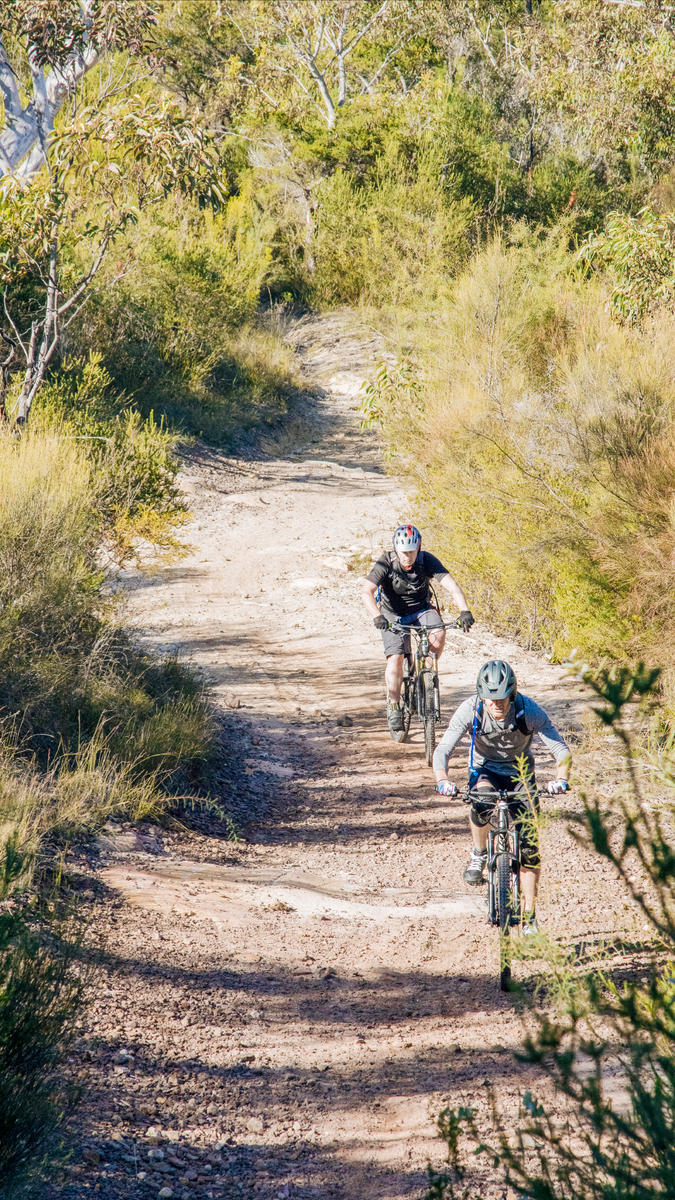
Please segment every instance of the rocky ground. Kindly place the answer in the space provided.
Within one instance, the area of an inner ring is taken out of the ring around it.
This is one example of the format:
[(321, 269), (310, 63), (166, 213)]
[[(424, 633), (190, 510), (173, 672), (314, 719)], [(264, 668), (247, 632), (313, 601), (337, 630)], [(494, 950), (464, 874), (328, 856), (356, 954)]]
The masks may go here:
[[(487, 924), (484, 893), (461, 882), (469, 848), (464, 806), (436, 796), (417, 725), (407, 745), (392, 744), (383, 722), (383, 663), (379, 638), (360, 604), (357, 567), (379, 551), (408, 509), (401, 487), (384, 473), (376, 437), (358, 429), (357, 390), (382, 353), (376, 337), (339, 316), (298, 321), (290, 331), (308, 384), (306, 409), (262, 455), (243, 459), (198, 448), (185, 464), (183, 483), (193, 509), (187, 558), (150, 576), (127, 572), (132, 614), (150, 645), (178, 649), (207, 672), (226, 727), (221, 801), (234, 815), (241, 837), (229, 841), (230, 827), (212, 818), (203, 831), (108, 828), (97, 850), (73, 865), (95, 940), (102, 943), (85, 1024), (68, 1067), (86, 1088), (68, 1129), (73, 1155), (41, 1193), (41, 1200), (80, 1200), (85, 1196), (203, 1200), (245, 1197), (338, 1200), (411, 1200), (424, 1194), (427, 1162), (443, 1161), (434, 1121), (442, 1104), (469, 1104), (485, 1112), (491, 1085), (508, 1120), (537, 1076), (511, 1054), (522, 1038), (522, 1018), (513, 997), (499, 992), (497, 939)], [(612, 874), (573, 842), (566, 826), (580, 802), (572, 796), (550, 802), (543, 832), (542, 924), (581, 956), (637, 919), (619, 897)], [(545, 705), (577, 746), (587, 698), (562, 669), (496, 637), (478, 621), (469, 636), (450, 632), (440, 674), (444, 714), (471, 691), (478, 667), (489, 656), (509, 658), (525, 691)], [(480, 1167), (475, 1176), (485, 1198), (504, 1194)], [(600, 783), (609, 788), (613, 769), (605, 756)], [(523, 979), (537, 964), (520, 963), (515, 974)], [(462, 755), (454, 773), (459, 784), (466, 778)], [(584, 771), (591, 776), (593, 754), (586, 748)]]

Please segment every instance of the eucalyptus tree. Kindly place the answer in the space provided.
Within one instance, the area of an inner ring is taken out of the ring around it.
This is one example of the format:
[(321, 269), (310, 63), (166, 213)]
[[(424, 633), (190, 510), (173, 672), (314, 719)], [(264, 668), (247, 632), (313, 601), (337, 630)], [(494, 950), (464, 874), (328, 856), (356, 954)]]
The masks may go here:
[(336, 126), (338, 109), (359, 95), (371, 94), (393, 83), (396, 90), (406, 90), (407, 84), (400, 63), (410, 43), (426, 33), (428, 10), (422, 0), (228, 0), (220, 5), (221, 16), (235, 28), (241, 38), (238, 79), (275, 110), (282, 106), (290, 91), (320, 114), (329, 130)]
[[(12, 415), (19, 424), (27, 421), (36, 394), (66, 329), (89, 298), (97, 274), (110, 249), (143, 208), (162, 199), (171, 188), (191, 190), (215, 200), (221, 198), (216, 157), (206, 137), (175, 100), (159, 89), (152, 76), (159, 62), (154, 38), (155, 13), (143, 0), (119, 4), (111, 0), (22, 0), (0, 15), (0, 82), (4, 103), (4, 122), (0, 130), (0, 341), (0, 407), (8, 415), (8, 396), (12, 396)], [(123, 254), (118, 265), (118, 276), (128, 267)]]

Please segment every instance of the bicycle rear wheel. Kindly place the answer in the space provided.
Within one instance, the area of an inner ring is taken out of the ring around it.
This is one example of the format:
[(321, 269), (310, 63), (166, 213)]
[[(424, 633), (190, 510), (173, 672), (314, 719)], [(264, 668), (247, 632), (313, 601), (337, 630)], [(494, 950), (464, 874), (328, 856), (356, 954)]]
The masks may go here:
[(496, 873), (498, 913), (500, 936), (500, 986), (503, 991), (508, 991), (511, 977), (510, 931), (513, 915), (513, 896), (510, 852), (503, 851), (498, 854), (496, 864)]
[(428, 766), (432, 765), (435, 746), (435, 713), (436, 701), (434, 685), (434, 677), (432, 672), (426, 671), (423, 677), (424, 734), (425, 742), (425, 752), (426, 762)]

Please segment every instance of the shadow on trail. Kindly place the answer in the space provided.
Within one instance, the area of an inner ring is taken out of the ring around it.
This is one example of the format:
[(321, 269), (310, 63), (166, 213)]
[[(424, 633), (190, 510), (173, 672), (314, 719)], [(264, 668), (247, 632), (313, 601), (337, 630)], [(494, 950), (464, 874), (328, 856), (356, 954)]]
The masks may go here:
[[(407, 1026), (405, 1039), (386, 1046), (386, 1059), (376, 1044), (382, 1021), (391, 1021), (393, 1007), (409, 1020), (408, 1000), (440, 989), (441, 980), (430, 983), (417, 973), (391, 975), (374, 1008), (349, 1013), (354, 1039), (362, 1039), (357, 1061), (350, 1067), (331, 1060), (345, 1043), (342, 1031), (321, 1039), (326, 1053), (312, 1067), (270, 1062), (275, 1022), (299, 1016), (319, 1026), (325, 1014), (334, 1026), (339, 1015), (335, 987), (351, 994), (354, 987), (373, 990), (374, 983), (342, 978), (330, 983), (331, 999), (322, 1001), (315, 988), (276, 973), (274, 984), (283, 986), (285, 1003), (293, 994), (293, 1005), (275, 1014), (269, 974), (213, 972), (204, 976), (212, 993), (208, 1000), (201, 991), (200, 973), (157, 969), (154, 1006), (157, 1015), (147, 1040), (139, 1041), (121, 1028), (119, 1038), (100, 1038), (92, 1033), (81, 1045), (91, 1065), (90, 1105), (93, 1127), (73, 1129), (77, 1143), (69, 1176), (55, 1180), (41, 1195), (41, 1200), (70, 1200), (99, 1178), (95, 1189), (111, 1199), (155, 1197), (161, 1184), (172, 1183), (177, 1170), (190, 1171), (188, 1196), (202, 1196), (208, 1184), (214, 1197), (236, 1195), (229, 1190), (243, 1183), (246, 1196), (275, 1194), (267, 1189), (289, 1185), (293, 1197), (351, 1200), (357, 1196), (380, 1197), (417, 1194), (425, 1178), (421, 1167), (394, 1169), (364, 1156), (360, 1162), (349, 1157), (350, 1142), (345, 1130), (371, 1123), (381, 1109), (382, 1134), (391, 1146), (396, 1139), (389, 1126), (388, 1106), (393, 1104), (392, 1116), (405, 1102), (425, 1104), (430, 1093), (460, 1097), (498, 1077), (518, 1089), (531, 1079), (533, 1072), (502, 1047), (471, 1049), (455, 1046), (440, 1057), (436, 1046), (416, 1047), (414, 1031)], [(246, 1052), (246, 1033), (252, 1023), (243, 1011), (219, 1007), (219, 995), (232, 984), (239, 1002), (256, 1000), (263, 1012), (262, 1026), (272, 1037), (254, 1056)], [(165, 1153), (181, 1163), (170, 1179), (157, 1171), (158, 1162), (149, 1158), (149, 1127), (173, 1130)], [(119, 1140), (98, 1140), (95, 1131), (117, 1121), (123, 1133)], [(186, 1024), (204, 1052), (197, 1056), (183, 1051)], [(311, 1134), (317, 1124), (333, 1131), (328, 1145), (321, 1145)], [(96, 1146), (102, 1160), (93, 1165), (82, 1160), (89, 1146)], [(453, 994), (463, 977), (447, 976), (442, 988)], [(116, 959), (108, 964), (123, 976), (134, 966)], [(129, 1056), (124, 1067), (111, 1069), (122, 1053)], [(362, 1191), (361, 1173), (368, 1176), (368, 1189)], [(507, 1002), (495, 991), (497, 1007)], [(165, 982), (171, 983), (172, 1000), (166, 993)], [(245, 1136), (254, 1124), (256, 1137)], [(447, 1016), (459, 1015), (456, 1006)]]
[[(485, 1008), (512, 1010), (515, 1000), (499, 991), (496, 966), (492, 972), (464, 974), (381, 970), (366, 977), (356, 971), (348, 975), (299, 963), (297, 971), (289, 971), (272, 962), (254, 969), (245, 965), (222, 967), (183, 964), (156, 960), (160, 951), (153, 947), (152, 958), (127, 957), (108, 950), (92, 955), (93, 960), (112, 975), (129, 980), (140, 978), (158, 988), (158, 1011), (166, 986), (179, 990), (180, 1000), (173, 1003), (187, 1023), (200, 1025), (208, 1008), (210, 1025), (246, 1025), (251, 1022), (237, 1006), (257, 997), (264, 1006), (260, 1025), (266, 1029), (285, 1026), (290, 1020), (308, 1021), (313, 1027), (324, 1025), (326, 1038), (332, 1027), (339, 1038), (344, 1024), (377, 1031), (431, 1018), (456, 1018), (464, 1014), (484, 1013)], [(214, 955), (218, 955), (217, 934)]]

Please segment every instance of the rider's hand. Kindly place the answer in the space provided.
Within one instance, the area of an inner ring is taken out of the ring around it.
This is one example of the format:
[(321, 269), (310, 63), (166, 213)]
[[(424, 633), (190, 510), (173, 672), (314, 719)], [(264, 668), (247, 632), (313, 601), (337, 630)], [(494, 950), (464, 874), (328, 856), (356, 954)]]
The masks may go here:
[(463, 610), (459, 615), (459, 623), (461, 628), (464, 633), (467, 633), (475, 622), (473, 615), (469, 610)]
[(446, 797), (453, 797), (457, 795), (458, 788), (455, 783), (447, 780), (437, 781), (436, 788), (437, 793)]
[(389, 629), (389, 623), (386, 617), (382, 614), (378, 614), (373, 620), (374, 625), (376, 629), (380, 630)]
[(547, 784), (547, 790), (550, 795), (555, 795), (567, 792), (569, 789), (569, 784), (565, 779), (557, 778), (558, 779), (549, 780)]

